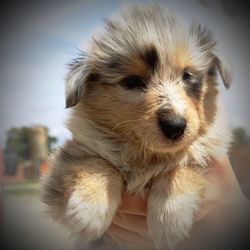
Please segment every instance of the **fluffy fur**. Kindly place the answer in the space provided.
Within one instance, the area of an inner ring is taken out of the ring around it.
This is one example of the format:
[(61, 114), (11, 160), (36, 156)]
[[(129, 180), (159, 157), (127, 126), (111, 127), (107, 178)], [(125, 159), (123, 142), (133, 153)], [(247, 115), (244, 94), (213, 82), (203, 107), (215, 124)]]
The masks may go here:
[[(218, 71), (226, 87), (230, 85), (230, 74), (224, 67), (215, 50), (216, 42), (210, 32), (202, 26), (193, 24), (188, 27), (183, 26), (163, 6), (152, 5), (148, 6), (128, 6), (105, 21), (104, 26), (93, 35), (88, 50), (72, 63), (66, 81), (66, 106), (72, 110), (67, 125), (73, 137), (57, 150), (51, 160), (51, 169), (44, 183), (43, 201), (47, 204), (52, 215), (68, 227), (86, 243), (100, 238), (108, 228), (121, 201), (122, 190), (148, 196), (148, 226), (157, 249), (173, 248), (186, 237), (192, 225), (193, 215), (199, 206), (206, 183), (205, 176), (208, 159), (219, 154), (226, 154), (230, 139), (230, 133), (217, 97), (218, 95), (216, 76)], [(182, 137), (173, 141), (165, 137), (159, 125), (159, 115), (166, 117), (181, 116), (187, 120), (187, 126)]]

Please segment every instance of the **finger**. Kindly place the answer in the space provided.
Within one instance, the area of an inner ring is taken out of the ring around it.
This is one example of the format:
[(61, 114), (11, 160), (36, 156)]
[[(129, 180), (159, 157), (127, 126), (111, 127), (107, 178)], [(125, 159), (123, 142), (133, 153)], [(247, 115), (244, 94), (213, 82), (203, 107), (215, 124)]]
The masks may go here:
[(230, 204), (244, 200), (244, 198), (237, 180), (231, 166), (230, 160), (226, 156), (219, 159), (213, 158), (210, 162), (210, 170), (207, 175), (208, 185), (205, 192), (202, 202), (199, 209), (195, 214), (195, 221), (198, 221), (205, 217), (216, 209), (222, 209)]
[(119, 244), (126, 244), (126, 242), (122, 239), (115, 235), (111, 232), (109, 230), (106, 232), (109, 237), (115, 242)]
[(139, 249), (151, 250), (155, 249), (153, 243), (149, 242), (151, 243), (146, 243), (145, 240), (141, 239), (139, 239), (136, 241), (123, 239), (118, 236), (116, 236), (110, 233), (108, 233), (109, 237), (117, 243), (121, 245), (122, 244), (127, 246), (131, 246), (133, 250), (134, 248), (135, 250), (135, 246), (138, 247), (139, 247)]
[(120, 239), (120, 241), (125, 243), (128, 244), (128, 243), (132, 245), (143, 246), (148, 248), (149, 247), (153, 247), (153, 245), (150, 239), (148, 238), (143, 238), (138, 234), (134, 232), (124, 229), (116, 225), (112, 224), (111, 225), (107, 232), (108, 234), (111, 238), (115, 238), (118, 242)]
[(147, 212), (147, 204), (145, 200), (142, 197), (130, 194), (126, 192), (123, 195), (122, 199), (122, 203), (119, 209), (118, 210), (119, 212), (133, 215), (137, 215), (146, 216)]
[(208, 215), (215, 209), (215, 205), (214, 202), (204, 202), (200, 207), (198, 211), (194, 214), (194, 218), (195, 222), (197, 222), (204, 218)]
[(219, 159), (217, 158), (212, 158), (210, 163), (211, 169), (211, 173), (213, 173), (219, 176), (224, 177), (234, 176), (234, 174), (232, 170), (231, 164), (228, 158), (229, 157), (224, 156)]
[(121, 213), (117, 213), (112, 222), (114, 224), (130, 231), (136, 232), (140, 234), (140, 235), (144, 235), (148, 234), (148, 230), (146, 218), (145, 216), (135, 215)]
[(129, 242), (129, 244), (127, 240), (120, 237), (109, 231), (106, 233), (108, 234), (111, 239), (112, 237), (112, 241), (113, 240), (117, 243), (121, 245), (122, 244), (127, 245), (130, 244), (128, 245), (132, 244)]
[(224, 157), (220, 159), (217, 159), (214, 158), (212, 162), (211, 173), (217, 180), (219, 188), (222, 190), (225, 190), (225, 194), (227, 194), (231, 193), (230, 195), (234, 194), (240, 198), (241, 198), (241, 193), (242, 193), (238, 182), (235, 175), (228, 157)]

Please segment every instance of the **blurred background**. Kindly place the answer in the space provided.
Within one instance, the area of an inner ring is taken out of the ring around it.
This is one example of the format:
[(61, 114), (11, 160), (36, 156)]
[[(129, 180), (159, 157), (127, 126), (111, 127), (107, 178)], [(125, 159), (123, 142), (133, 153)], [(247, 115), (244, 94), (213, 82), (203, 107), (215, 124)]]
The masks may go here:
[[(0, 237), (5, 237), (5, 243), (1, 249), (39, 249), (44, 250), (71, 249), (72, 243), (69, 234), (60, 226), (54, 223), (46, 217), (44, 205), (39, 202), (39, 180), (48, 170), (47, 158), (52, 151), (70, 136), (69, 132), (64, 128), (64, 121), (67, 116), (67, 112), (64, 107), (64, 77), (67, 70), (67, 65), (78, 53), (78, 49), (84, 49), (93, 30), (101, 24), (104, 18), (128, 1), (117, 0), (101, 1), (67, 1), (63, 0), (59, 1), (48, 0), (38, 1), (8, 1), (8, 4), (1, 4), (0, 83), (0, 222), (1, 228)], [(242, 1), (226, 0), (215, 1), (211, 0), (159, 0), (185, 22), (197, 21), (208, 26), (214, 33), (219, 43), (219, 50), (233, 70), (233, 83), (231, 88), (228, 92), (221, 86), (220, 91), (228, 113), (228, 118), (233, 130), (234, 142), (230, 151), (230, 156), (233, 168), (245, 195), (250, 198), (250, 131), (249, 98), (250, 94), (249, 73), (249, 6)], [(144, 3), (154, 1), (136, 1)]]

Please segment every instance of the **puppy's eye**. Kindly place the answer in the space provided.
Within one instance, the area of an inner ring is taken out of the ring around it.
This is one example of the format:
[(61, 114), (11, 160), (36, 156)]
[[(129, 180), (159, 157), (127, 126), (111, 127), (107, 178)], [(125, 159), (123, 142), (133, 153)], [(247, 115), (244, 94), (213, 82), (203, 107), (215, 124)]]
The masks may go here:
[(182, 77), (182, 79), (185, 84), (185, 88), (188, 94), (197, 97), (195, 98), (199, 98), (201, 94), (202, 89), (202, 85), (203, 79), (202, 75), (195, 75), (187, 71), (184, 71)]
[(127, 89), (142, 89), (146, 87), (146, 85), (142, 78), (140, 76), (134, 75), (130, 75), (132, 76), (129, 76), (123, 79), (121, 83), (123, 87), (125, 87)]
[(198, 85), (202, 84), (202, 76), (200, 75), (195, 75), (187, 71), (184, 71), (182, 76), (182, 80), (189, 85), (191, 84), (192, 85)]
[(182, 79), (185, 81), (190, 80), (192, 76), (192, 74), (186, 71), (185, 71), (182, 76)]

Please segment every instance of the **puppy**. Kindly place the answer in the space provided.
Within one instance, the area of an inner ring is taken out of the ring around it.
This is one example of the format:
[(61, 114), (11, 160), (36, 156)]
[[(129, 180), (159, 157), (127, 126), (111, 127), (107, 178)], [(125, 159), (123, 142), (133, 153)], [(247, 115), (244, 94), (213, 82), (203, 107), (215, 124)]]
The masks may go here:
[(230, 74), (224, 67), (215, 50), (216, 42), (210, 32), (202, 26), (193, 24), (188, 27), (181, 25), (163, 6), (152, 5), (148, 6), (129, 6), (107, 19), (102, 29), (96, 32), (90, 42), (88, 50), (72, 63), (66, 79), (66, 107), (72, 109), (67, 125), (72, 134), (72, 138), (56, 151), (51, 160), (51, 169), (44, 183), (43, 201), (47, 204), (53, 217), (67, 226), (75, 234), (80, 236), (86, 244), (102, 237), (109, 226), (121, 202), (121, 195), (124, 190), (147, 197), (148, 207), (148, 228), (157, 249), (173, 248), (187, 236), (192, 225), (194, 213), (198, 208), (203, 196), (206, 183), (205, 175), (209, 159), (216, 155), (226, 154), (230, 140), (230, 132), (224, 119), (223, 112), (219, 103), (216, 77), (218, 71), (227, 89), (230, 83)]

